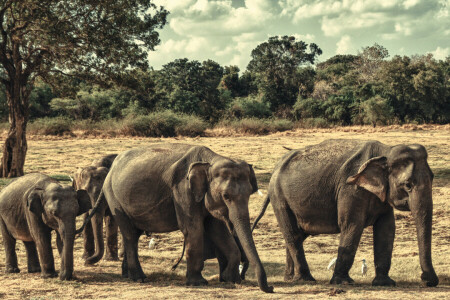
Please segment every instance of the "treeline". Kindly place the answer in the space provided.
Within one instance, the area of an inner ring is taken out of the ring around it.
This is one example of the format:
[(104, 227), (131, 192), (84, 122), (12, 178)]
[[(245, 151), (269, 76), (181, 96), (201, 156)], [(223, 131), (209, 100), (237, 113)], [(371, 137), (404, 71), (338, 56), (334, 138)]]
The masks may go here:
[[(87, 120), (92, 123), (110, 119), (123, 120), (127, 118), (145, 123), (152, 120), (151, 116), (174, 115), (192, 116), (197, 121), (212, 125), (229, 120), (268, 119), (284, 119), (288, 122), (295, 122), (309, 126), (368, 124), (374, 125), (411, 123), (446, 123), (450, 121), (449, 78), (449, 60), (436, 60), (431, 55), (397, 56), (390, 58), (387, 49), (377, 44), (362, 49), (358, 55), (336, 55), (323, 62), (316, 63), (322, 51), (315, 43), (307, 44), (292, 37), (273, 37), (256, 47), (252, 52), (252, 58), (246, 70), (241, 71), (237, 66), (223, 66), (211, 60), (200, 62), (195, 60), (177, 59), (165, 65), (159, 70), (137, 70), (124, 72), (121, 76), (120, 85), (98, 86), (74, 79), (61, 79), (61, 85), (51, 87), (42, 82), (37, 83), (30, 97), (30, 120), (42, 118), (63, 117), (69, 120)], [(0, 96), (0, 119), (6, 122), (8, 115), (4, 92)]]

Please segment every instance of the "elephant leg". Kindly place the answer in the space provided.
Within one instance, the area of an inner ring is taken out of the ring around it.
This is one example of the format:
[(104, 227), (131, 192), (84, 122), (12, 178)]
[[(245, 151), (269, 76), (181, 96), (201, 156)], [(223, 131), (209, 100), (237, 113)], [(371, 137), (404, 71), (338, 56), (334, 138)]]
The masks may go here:
[(215, 254), (217, 258), (219, 265), (219, 281), (222, 282), (226, 282), (222, 275), (224, 272), (227, 266), (228, 262), (226, 256), (217, 248), (215, 248)]
[(118, 227), (117, 223), (109, 211), (109, 209), (108, 208), (105, 217), (106, 237), (106, 241), (107, 245), (106, 250), (105, 259), (111, 261), (117, 261), (119, 260), (118, 253)]
[(32, 231), (32, 235), (37, 247), (41, 268), (41, 274), (43, 278), (50, 278), (55, 277), (59, 274), (55, 271), (54, 262), (53, 252), (51, 244), (51, 231), (48, 229), (39, 228), (36, 230)]
[[(223, 271), (221, 269), (220, 279), (226, 282), (240, 283), (241, 279), (239, 273), (239, 266), (241, 259), (239, 248), (236, 244), (235, 240), (226, 226), (225, 223), (215, 218), (208, 218), (205, 222), (205, 232), (209, 239), (213, 242), (219, 253), (225, 257), (226, 266)], [(225, 259), (220, 259), (223, 261)]]
[(392, 209), (387, 213), (380, 216), (376, 221), (373, 226), (374, 252), (374, 259), (376, 276), (372, 283), (373, 286), (394, 286), (397, 284), (388, 275), (390, 269), (395, 233), (395, 222), (393, 210)]
[[(278, 221), (279, 226), (283, 234), (290, 257), (287, 255), (286, 260), (285, 279), (291, 279), (294, 281), (304, 280), (302, 281), (315, 281), (310, 272), (306, 259), (303, 246), (303, 242), (306, 237), (306, 235), (302, 229), (298, 227), (298, 224), (295, 216), (288, 206), (281, 207), (278, 205), (273, 205), (274, 210)], [(293, 270), (293, 277), (292, 274), (292, 268)]]
[(184, 228), (183, 232), (186, 243), (186, 259), (187, 263), (186, 280), (186, 285), (190, 286), (190, 285), (194, 286), (207, 285), (208, 283), (206, 279), (204, 279), (201, 273), (203, 269), (204, 265), (203, 246), (203, 235), (204, 229), (203, 224), (200, 220), (196, 220), (189, 223), (187, 227), (188, 228)]
[(285, 272), (284, 279), (285, 281), (289, 281), (293, 279), (294, 275), (294, 263), (289, 250), (287, 246), (286, 247), (286, 259)]
[(56, 230), (56, 239), (57, 249), (60, 256), (61, 258), (63, 247), (63, 243), (61, 238), (58, 232)]
[[(330, 281), (331, 284), (353, 284), (354, 280), (349, 276), (349, 271), (352, 266), (359, 242), (364, 228), (364, 223), (360, 224), (349, 224), (342, 226), (341, 224), (341, 229), (340, 242), (338, 250), (338, 254), (336, 263), (332, 279)], [(346, 228), (343, 231), (342, 228)]]
[(138, 253), (138, 241), (142, 231), (134, 227), (128, 217), (124, 213), (120, 211), (116, 211), (116, 220), (120, 228), (122, 235), (125, 250), (122, 265), (122, 277), (132, 279), (130, 280), (136, 281), (140, 280), (142, 283), (146, 277), (143, 271), (139, 262)]
[(249, 266), (249, 261), (241, 244), (239, 239), (234, 233), (233, 235), (235, 242), (239, 249), (241, 257), (242, 271), (240, 272), (240, 276), (241, 280), (245, 280), (245, 276)]
[(0, 224), (3, 240), (3, 242), (6, 254), (6, 260), (5, 265), (6, 269), (6, 273), (19, 273), (20, 269), (18, 268), (18, 264), (17, 257), (15, 249), (16, 244), (16, 240), (9, 232), (6, 227), (3, 220), (0, 220)]
[(41, 269), (38, 255), (35, 242), (33, 241), (23, 241), (26, 250), (27, 256), (27, 261), (28, 273), (34, 273), (41, 272)]
[[(93, 234), (92, 223), (88, 222), (85, 227), (83, 231), (83, 236), (84, 252), (82, 256), (83, 260), (94, 255), (95, 251), (94, 237)], [(85, 213), (84, 215), (84, 219), (86, 219), (89, 213)]]

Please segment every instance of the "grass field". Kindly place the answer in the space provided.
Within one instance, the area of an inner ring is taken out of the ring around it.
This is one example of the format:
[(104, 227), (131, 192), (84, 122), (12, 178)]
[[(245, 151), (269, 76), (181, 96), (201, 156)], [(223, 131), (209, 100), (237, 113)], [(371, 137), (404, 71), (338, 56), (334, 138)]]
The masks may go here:
[[(142, 266), (148, 278), (145, 283), (135, 283), (120, 277), (120, 262), (101, 261), (94, 266), (84, 266), (82, 258), (82, 237), (76, 239), (74, 258), (76, 280), (63, 283), (57, 279), (41, 279), (39, 274), (26, 274), (26, 263), (25, 250), (21, 242), (17, 243), (17, 252), (21, 274), (4, 274), (4, 249), (0, 245), (0, 299), (98, 299), (195, 298), (200, 299), (209, 298), (268, 299), (289, 298), (322, 299), (326, 298), (371, 299), (450, 299), (450, 289), (450, 130), (448, 126), (434, 126), (382, 128), (354, 127), (331, 129), (290, 131), (266, 136), (248, 136), (220, 137), (220, 130), (210, 133), (211, 137), (185, 138), (153, 138), (45, 137), (37, 136), (29, 138), (29, 147), (25, 172), (40, 172), (54, 176), (64, 181), (79, 167), (89, 165), (92, 160), (103, 155), (162, 141), (205, 145), (220, 154), (245, 160), (253, 164), (261, 191), (265, 194), (274, 165), (286, 151), (282, 146), (297, 148), (318, 143), (328, 138), (374, 139), (390, 145), (416, 143), (425, 144), (429, 155), (429, 164), (435, 175), (433, 190), (434, 207), (432, 253), (434, 266), (441, 282), (437, 288), (424, 288), (420, 281), (420, 269), (415, 227), (410, 213), (396, 211), (396, 236), (390, 276), (397, 281), (397, 288), (375, 288), (370, 285), (374, 275), (372, 240), (372, 231), (370, 227), (364, 231), (350, 276), (355, 280), (356, 285), (338, 287), (328, 284), (333, 272), (325, 270), (328, 263), (337, 253), (339, 235), (321, 235), (308, 238), (305, 243), (306, 256), (313, 276), (317, 279), (317, 284), (289, 283), (283, 281), (285, 256), (284, 241), (280, 232), (271, 205), (254, 233), (256, 245), (268, 275), (269, 284), (274, 286), (276, 294), (263, 294), (257, 286), (252, 265), (248, 273), (248, 279), (239, 285), (220, 283), (218, 279), (218, 263), (214, 260), (207, 261), (203, 273), (210, 285), (203, 287), (185, 287), (185, 259), (175, 272), (169, 271), (172, 264), (180, 255), (183, 241), (181, 233), (155, 234), (156, 249), (148, 250), (149, 237), (140, 238), (140, 257)], [(253, 220), (258, 213), (264, 199), (256, 193), (250, 198), (250, 215)], [(369, 269), (366, 277), (362, 277), (359, 272), (362, 258), (366, 259)], [(54, 248), (57, 269), (59, 269), (59, 260), (55, 243)], [(9, 181), (0, 179), (0, 187)], [(336, 294), (336, 288), (343, 290)]]

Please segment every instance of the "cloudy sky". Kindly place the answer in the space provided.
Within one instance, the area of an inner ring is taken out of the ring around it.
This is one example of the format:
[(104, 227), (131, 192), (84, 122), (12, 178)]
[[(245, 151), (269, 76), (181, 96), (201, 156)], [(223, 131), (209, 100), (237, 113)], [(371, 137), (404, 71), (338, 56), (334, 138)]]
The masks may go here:
[(251, 51), (260, 43), (275, 35), (293, 35), (307, 43), (314, 42), (324, 51), (318, 60), (323, 61), (336, 54), (357, 54), (362, 48), (377, 43), (387, 48), (391, 56), (433, 53), (436, 59), (443, 59), (450, 54), (450, 0), (230, 0), (155, 0), (156, 4), (161, 5), (170, 11), (167, 25), (160, 31), (161, 43), (149, 56), (150, 64), (158, 70), (162, 65), (179, 58), (203, 61), (210, 58), (223, 65), (237, 65), (244, 71), (250, 59)]

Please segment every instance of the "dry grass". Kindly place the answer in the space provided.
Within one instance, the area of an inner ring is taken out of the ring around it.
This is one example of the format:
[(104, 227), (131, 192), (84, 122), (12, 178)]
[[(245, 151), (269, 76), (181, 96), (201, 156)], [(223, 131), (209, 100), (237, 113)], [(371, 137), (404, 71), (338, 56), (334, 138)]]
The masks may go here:
[[(433, 194), (434, 199), (433, 260), (436, 271), (441, 280), (437, 288), (425, 288), (421, 285), (417, 242), (414, 223), (409, 213), (396, 212), (397, 232), (390, 275), (399, 285), (395, 288), (371, 288), (374, 271), (371, 228), (366, 229), (362, 238), (351, 273), (357, 285), (340, 287), (345, 292), (336, 294), (336, 298), (363, 299), (410, 298), (435, 299), (448, 299), (450, 292), (450, 242), (448, 233), (450, 222), (450, 144), (450, 126), (412, 126), (375, 128), (365, 127), (350, 127), (330, 129), (315, 129), (291, 131), (265, 136), (219, 137), (229, 134), (218, 130), (209, 133), (210, 137), (190, 138), (100, 138), (30, 137), (26, 172), (40, 172), (64, 178), (75, 171), (77, 167), (88, 165), (93, 158), (160, 141), (178, 142), (208, 146), (218, 153), (232, 157), (241, 158), (254, 165), (261, 191), (265, 194), (270, 175), (275, 163), (286, 151), (282, 146), (298, 148), (330, 138), (375, 139), (387, 144), (420, 143), (426, 146), (429, 153), (429, 163), (435, 175)], [(337, 252), (339, 235), (321, 235), (309, 238), (305, 243), (305, 250), (312, 274), (317, 280), (316, 284), (296, 284), (283, 282), (285, 252), (283, 239), (278, 229), (271, 205), (254, 234), (257, 247), (268, 274), (269, 283), (275, 287), (275, 294), (264, 294), (257, 288), (252, 267), (248, 273), (248, 280), (239, 285), (218, 283), (218, 264), (214, 259), (207, 262), (203, 273), (210, 283), (208, 287), (190, 288), (184, 286), (186, 266), (185, 260), (175, 272), (170, 272), (170, 266), (179, 256), (182, 246), (182, 233), (156, 234), (156, 249), (148, 250), (149, 237), (140, 238), (140, 257), (143, 268), (149, 279), (142, 284), (122, 279), (120, 275), (120, 263), (101, 261), (97, 265), (89, 267), (83, 265), (82, 255), (82, 238), (77, 238), (75, 245), (75, 274), (78, 279), (68, 282), (62, 282), (57, 279), (42, 280), (38, 274), (27, 274), (25, 252), (22, 242), (17, 243), (20, 274), (4, 274), (4, 251), (0, 249), (0, 263), (1, 275), (0, 298), (17, 299), (104, 299), (185, 298), (242, 298), (253, 299), (268, 298), (272, 299), (297, 297), (320, 299), (332, 297), (336, 287), (328, 284), (331, 274), (326, 268), (329, 261)], [(258, 213), (263, 199), (255, 193), (250, 200), (250, 212), (253, 219)], [(361, 258), (366, 258), (369, 268), (368, 275), (362, 278), (359, 272)], [(55, 254), (59, 269), (59, 258), (55, 249)]]

